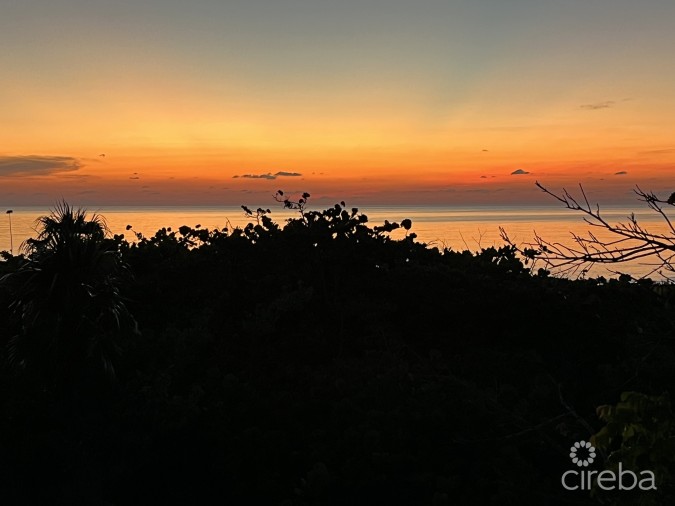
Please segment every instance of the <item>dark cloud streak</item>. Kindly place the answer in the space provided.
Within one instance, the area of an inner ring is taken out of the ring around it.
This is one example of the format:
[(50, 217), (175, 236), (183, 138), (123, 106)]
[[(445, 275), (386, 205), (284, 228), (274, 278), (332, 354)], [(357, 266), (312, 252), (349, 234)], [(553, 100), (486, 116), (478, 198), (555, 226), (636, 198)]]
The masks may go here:
[(613, 107), (616, 102), (614, 101), (604, 101), (595, 103), (588, 104), (584, 104), (580, 106), (581, 109), (590, 110), (598, 110), (605, 109)]
[(42, 156), (28, 155), (26, 156), (0, 156), (0, 176), (41, 176), (54, 174), (64, 172), (70, 172), (78, 170), (83, 166), (80, 160), (73, 157), (61, 156)]
[(301, 173), (293, 172), (279, 171), (274, 174), (270, 173), (262, 174), (252, 174), (236, 175), (231, 177), (235, 178), (260, 179), (273, 180), (279, 177), (299, 177), (303, 175)]

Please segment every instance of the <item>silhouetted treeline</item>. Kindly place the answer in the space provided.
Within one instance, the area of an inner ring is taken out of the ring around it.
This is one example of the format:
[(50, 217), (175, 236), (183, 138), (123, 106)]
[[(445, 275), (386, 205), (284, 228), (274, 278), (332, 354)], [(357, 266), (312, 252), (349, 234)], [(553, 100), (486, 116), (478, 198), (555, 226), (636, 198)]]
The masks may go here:
[[(603, 426), (594, 413), (597, 406), (616, 402), (621, 392), (631, 390), (660, 394), (675, 381), (672, 302), (650, 283), (599, 279), (570, 281), (531, 273), (512, 247), (488, 248), (479, 253), (439, 250), (417, 242), (409, 220), (370, 228), (365, 216), (340, 204), (321, 212), (304, 210), (286, 224), (273, 223), (268, 210), (248, 211), (253, 223), (243, 229), (211, 231), (189, 226), (158, 231), (154, 236), (105, 236), (93, 229), (84, 232), (73, 215), (71, 230), (59, 230), (59, 212), (52, 231), (31, 242), (25, 254), (0, 261), (2, 408), (0, 420), (0, 471), (3, 503), (15, 504), (241, 504), (326, 505), (341, 504), (474, 505), (595, 503), (588, 492), (569, 492), (560, 487), (560, 474), (570, 468), (569, 447)], [(406, 237), (393, 241), (390, 231), (405, 228)]]

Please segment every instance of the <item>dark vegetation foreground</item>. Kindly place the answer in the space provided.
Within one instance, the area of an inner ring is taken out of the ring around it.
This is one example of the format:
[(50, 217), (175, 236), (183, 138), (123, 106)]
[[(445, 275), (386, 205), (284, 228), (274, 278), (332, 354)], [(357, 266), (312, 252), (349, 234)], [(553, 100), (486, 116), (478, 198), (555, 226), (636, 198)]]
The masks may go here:
[(130, 243), (121, 236), (105, 237), (100, 223), (66, 207), (42, 224), (43, 234), (28, 244), (26, 255), (0, 261), (1, 330), (0, 503), (5, 504), (236, 504), (305, 505), (377, 504), (434, 505), (625, 504), (666, 504), (673, 501), (671, 466), (672, 417), (665, 396), (659, 414), (635, 421), (636, 447), (625, 448), (630, 435), (606, 436), (607, 452), (620, 449), (634, 467), (658, 468), (658, 492), (614, 494), (564, 490), (560, 475), (571, 468), (570, 446), (607, 427), (596, 415), (597, 406), (617, 404), (623, 391), (638, 391), (657, 397), (671, 388), (675, 379), (673, 313), (666, 288), (629, 280), (567, 280), (532, 274), (511, 246), (477, 253), (441, 251), (416, 242), (413, 233), (400, 241), (388, 238), (395, 224), (369, 228), (363, 215), (339, 205), (322, 212), (305, 212), (281, 228), (263, 210), (250, 213), (254, 224), (243, 230), (213, 231), (184, 227)]

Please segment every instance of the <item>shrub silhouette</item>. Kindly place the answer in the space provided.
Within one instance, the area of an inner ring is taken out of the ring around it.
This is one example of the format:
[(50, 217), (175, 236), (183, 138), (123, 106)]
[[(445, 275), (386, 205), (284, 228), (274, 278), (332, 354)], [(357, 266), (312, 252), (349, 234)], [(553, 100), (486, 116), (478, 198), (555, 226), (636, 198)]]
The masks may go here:
[(671, 493), (675, 484), (672, 478), (675, 467), (675, 420), (668, 393), (651, 396), (636, 392), (623, 392), (617, 405), (600, 405), (595, 412), (605, 424), (591, 439), (592, 444), (602, 451), (606, 452), (605, 468), (617, 472), (619, 464), (637, 474), (647, 470), (655, 474), (657, 491), (640, 498), (630, 494), (604, 491), (596, 487), (593, 493), (606, 503), (618, 506), (637, 504), (646, 506), (664, 504)]
[[(323, 210), (304, 208), (284, 224), (273, 221), (274, 210), (243, 208), (251, 223), (242, 228), (209, 230), (195, 226), (159, 229), (153, 236), (108, 237), (95, 226), (63, 251), (91, 248), (118, 260), (115, 269), (103, 269), (104, 262), (78, 261), (95, 273), (86, 284), (95, 287), (115, 286), (144, 332), (133, 339), (111, 341), (121, 348), (116, 393), (98, 406), (74, 414), (2, 380), (0, 432), (0, 478), (7, 503), (66, 504), (210, 503), (307, 505), (312, 504), (565, 504), (571, 496), (558, 485), (570, 444), (601, 429), (592, 415), (600, 399), (614, 399), (624, 389), (650, 391), (675, 381), (672, 365), (675, 355), (666, 336), (672, 336), (672, 314), (649, 287), (632, 283), (533, 276), (514, 247), (487, 248), (479, 253), (431, 248), (415, 239), (412, 221), (398, 220), (372, 226), (365, 214), (340, 202)], [(11, 274), (2, 286), (21, 292), (31, 260), (34, 271), (62, 247), (44, 247), (44, 254), (0, 263), (1, 272)], [(61, 286), (66, 281), (44, 275), (38, 287)], [(47, 310), (40, 331), (59, 320)], [(592, 499), (579, 493), (571, 499), (579, 504), (592, 504)], [(87, 300), (74, 281), (68, 290)], [(58, 356), (50, 350), (37, 364)], [(86, 326), (75, 333), (89, 339)], [(80, 305), (89, 318), (98, 313)], [(13, 320), (23, 321), (17, 305)], [(134, 277), (124, 278), (125, 263)], [(58, 265), (73, 265), (66, 256)]]

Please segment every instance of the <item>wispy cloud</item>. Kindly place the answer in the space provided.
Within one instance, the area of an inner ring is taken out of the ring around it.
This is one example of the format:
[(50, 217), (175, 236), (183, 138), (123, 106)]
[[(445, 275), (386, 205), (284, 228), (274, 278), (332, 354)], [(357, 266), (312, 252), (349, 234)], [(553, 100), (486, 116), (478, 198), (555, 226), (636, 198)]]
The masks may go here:
[(253, 174), (235, 175), (231, 177), (236, 178), (261, 179), (272, 180), (276, 179), (279, 177), (299, 177), (303, 175), (301, 173), (293, 172), (280, 171), (273, 174), (269, 172), (265, 174)]
[(407, 193), (426, 194), (437, 194), (441, 193), (444, 194), (448, 193), (455, 194), (462, 194), (471, 193), (488, 194), (500, 192), (504, 191), (504, 188), (499, 187), (485, 188), (486, 187), (475, 188), (471, 187), (467, 188), (459, 188), (450, 187), (446, 188), (438, 188), (430, 189), (430, 188), (414, 190), (411, 190)]
[(581, 109), (590, 110), (596, 110), (605, 109), (613, 107), (616, 103), (615, 101), (603, 101), (599, 102), (587, 104), (584, 104), (580, 106)]
[(526, 171), (523, 169), (517, 169), (510, 174), (513, 175), (523, 175), (530, 174), (530, 172)]
[(80, 160), (74, 157), (60, 156), (45, 156), (27, 155), (25, 156), (0, 156), (0, 176), (35, 175), (48, 175), (63, 172), (75, 171), (79, 169), (83, 166)]
[(470, 193), (475, 193), (488, 194), (500, 192), (504, 190), (503, 188), (469, 188), (463, 191)]
[(675, 153), (675, 148), (665, 148), (663, 149), (656, 149), (652, 150), (642, 151), (637, 154), (641, 155), (662, 155)]

